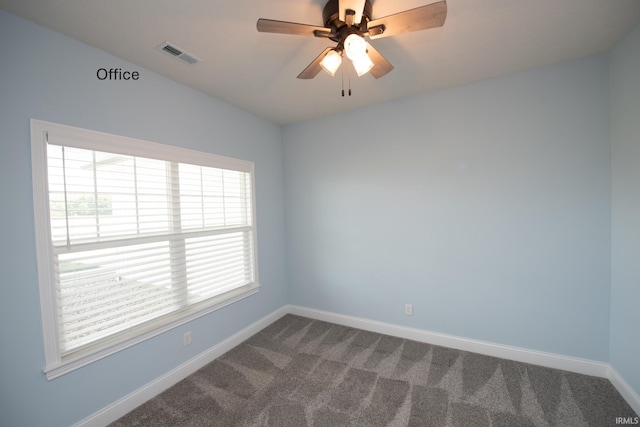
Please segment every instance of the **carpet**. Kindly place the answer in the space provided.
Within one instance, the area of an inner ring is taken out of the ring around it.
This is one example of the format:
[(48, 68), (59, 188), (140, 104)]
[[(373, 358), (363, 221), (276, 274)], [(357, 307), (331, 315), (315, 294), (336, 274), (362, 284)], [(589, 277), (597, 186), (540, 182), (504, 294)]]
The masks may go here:
[(589, 376), (452, 349), (291, 315), (286, 315), (222, 356), (111, 424), (112, 427), (135, 426), (466, 426), (506, 427), (553, 426), (616, 426), (616, 418), (637, 416), (607, 379)]

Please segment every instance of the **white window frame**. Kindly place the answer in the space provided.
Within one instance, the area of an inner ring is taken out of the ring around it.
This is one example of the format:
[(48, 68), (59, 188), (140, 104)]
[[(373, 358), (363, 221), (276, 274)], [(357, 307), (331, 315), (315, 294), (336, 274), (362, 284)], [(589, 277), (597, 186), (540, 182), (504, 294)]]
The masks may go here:
[[(257, 252), (257, 243), (254, 166), (253, 162), (242, 160), (126, 137), (48, 122), (31, 118), (31, 142), (32, 176), (37, 262), (45, 356), (45, 366), (44, 371), (48, 380), (55, 378), (204, 315), (254, 294), (259, 291)], [(251, 179), (252, 254), (254, 277), (254, 282), (209, 299), (207, 305), (198, 304), (196, 308), (178, 316), (163, 316), (161, 323), (153, 321), (152, 325), (136, 335), (124, 335), (69, 355), (61, 356), (57, 325), (56, 300), (56, 292), (54, 274), (53, 248), (50, 224), (47, 155), (47, 138), (49, 134), (63, 135), (69, 139), (75, 147), (98, 151), (106, 151), (125, 155), (152, 158), (161, 160), (249, 172)]]

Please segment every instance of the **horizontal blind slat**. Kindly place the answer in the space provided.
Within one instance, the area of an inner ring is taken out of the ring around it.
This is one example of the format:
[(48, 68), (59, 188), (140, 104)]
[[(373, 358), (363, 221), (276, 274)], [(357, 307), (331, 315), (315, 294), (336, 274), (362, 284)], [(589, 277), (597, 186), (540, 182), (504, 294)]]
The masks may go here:
[[(171, 293), (171, 289), (163, 288), (152, 290), (144, 288), (132, 288), (132, 291), (116, 293), (111, 293), (109, 297), (97, 299), (91, 299), (88, 304), (84, 304), (77, 308), (72, 305), (67, 303), (63, 308), (63, 312), (65, 316), (65, 324), (80, 329), (84, 332), (83, 326), (87, 324), (95, 323), (102, 318), (121, 312), (123, 308), (127, 311), (133, 312), (140, 309), (149, 309), (154, 307), (157, 302), (167, 302), (174, 303), (168, 298)], [(109, 310), (104, 310), (105, 305), (109, 306)]]

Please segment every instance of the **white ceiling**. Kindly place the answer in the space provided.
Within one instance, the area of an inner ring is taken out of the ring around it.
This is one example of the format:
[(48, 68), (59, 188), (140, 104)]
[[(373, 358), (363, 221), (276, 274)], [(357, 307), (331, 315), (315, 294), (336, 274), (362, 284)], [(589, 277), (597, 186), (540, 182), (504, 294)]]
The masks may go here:
[[(322, 26), (322, 10), (325, 0), (0, 0), (0, 8), (91, 45), (277, 123), (286, 124), (514, 72), (608, 51), (640, 20), (640, 0), (448, 0), (448, 15), (444, 27), (370, 41), (396, 68), (378, 81), (369, 75), (351, 78), (352, 96), (342, 98), (340, 72), (333, 78), (321, 72), (314, 80), (302, 80), (295, 78), (325, 47), (336, 44), (326, 39), (256, 32), (256, 21), (260, 17)], [(371, 0), (374, 19), (427, 4), (434, 0)], [(164, 40), (201, 59), (199, 64), (190, 66), (156, 50)]]

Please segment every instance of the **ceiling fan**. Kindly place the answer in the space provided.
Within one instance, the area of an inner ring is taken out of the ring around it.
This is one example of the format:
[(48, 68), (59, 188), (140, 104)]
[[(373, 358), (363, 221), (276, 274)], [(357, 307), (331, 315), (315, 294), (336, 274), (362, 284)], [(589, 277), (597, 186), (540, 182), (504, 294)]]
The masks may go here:
[(389, 73), (394, 67), (364, 38), (374, 39), (443, 26), (447, 15), (447, 7), (446, 0), (423, 6), (377, 19), (372, 20), (372, 6), (370, 0), (328, 0), (323, 10), (324, 27), (261, 18), (257, 22), (257, 31), (264, 32), (327, 38), (337, 43), (336, 47), (328, 47), (305, 68), (297, 77), (301, 79), (312, 79), (323, 69), (333, 77), (339, 68), (345, 55), (350, 59), (358, 76), (364, 75), (368, 72), (377, 79)]

